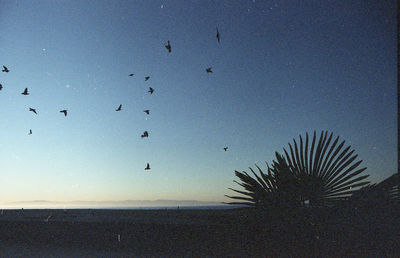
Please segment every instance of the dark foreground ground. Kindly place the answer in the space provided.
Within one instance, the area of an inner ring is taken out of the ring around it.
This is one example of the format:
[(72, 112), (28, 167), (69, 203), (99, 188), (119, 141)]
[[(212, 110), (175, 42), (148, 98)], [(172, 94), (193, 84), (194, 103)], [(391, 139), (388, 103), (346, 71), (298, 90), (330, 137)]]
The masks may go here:
[(398, 211), (390, 210), (376, 210), (356, 211), (350, 210), (311, 211), (306, 209), (293, 212), (274, 212), (262, 213), (243, 209), (235, 210), (66, 210), (7, 210), (0, 217), (0, 257), (14, 256), (25, 257), (114, 257), (207, 256), (222, 257), (226, 256), (245, 257), (280, 257), (284, 256), (301, 257), (400, 257), (400, 233)]

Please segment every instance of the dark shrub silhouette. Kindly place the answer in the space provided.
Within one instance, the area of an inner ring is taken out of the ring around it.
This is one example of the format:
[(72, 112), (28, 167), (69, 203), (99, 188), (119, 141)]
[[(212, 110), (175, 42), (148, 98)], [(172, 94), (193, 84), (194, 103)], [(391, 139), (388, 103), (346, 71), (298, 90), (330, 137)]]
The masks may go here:
[(361, 164), (362, 160), (353, 163), (358, 155), (353, 155), (354, 150), (349, 151), (351, 146), (344, 148), (345, 140), (338, 144), (339, 136), (332, 141), (332, 133), (328, 136), (327, 132), (322, 131), (317, 144), (315, 131), (310, 146), (308, 133), (306, 132), (305, 143), (300, 135), (299, 145), (293, 138), (293, 147), (289, 142), (289, 150), (290, 154), (284, 149), (285, 156), (276, 153), (276, 161), (273, 161), (272, 167), (267, 166), (267, 175), (256, 165), (260, 175), (257, 175), (252, 168), (249, 168), (255, 178), (252, 177), (244, 171), (242, 172), (235, 171), (236, 176), (243, 182), (241, 183), (234, 181), (245, 189), (245, 191), (241, 191), (229, 188), (231, 190), (243, 195), (241, 196), (226, 196), (239, 201), (229, 203), (231, 204), (242, 204), (257, 207), (280, 206), (284, 205), (297, 206), (303, 205), (307, 203), (311, 206), (321, 206), (330, 205), (337, 201), (343, 200), (347, 200), (353, 193), (370, 182), (364, 180), (370, 175), (359, 175), (367, 168), (355, 169)]
[(398, 173), (396, 173), (380, 182), (380, 183), (370, 185), (363, 187), (357, 191), (349, 198), (349, 202), (352, 206), (356, 206), (358, 207), (362, 206), (369, 207), (379, 207), (384, 208), (390, 206), (394, 207), (400, 205), (400, 182)]
[(259, 208), (266, 208), (272, 206), (296, 205), (295, 199), (298, 194), (298, 180), (292, 173), (283, 156), (276, 152), (276, 157), (277, 161), (274, 161), (271, 168), (267, 165), (267, 175), (262, 171), (260, 167), (256, 166), (261, 176), (257, 175), (252, 168), (249, 168), (255, 178), (252, 177), (244, 171), (243, 172), (235, 171), (236, 176), (243, 182), (241, 182), (233, 181), (242, 187), (247, 191), (242, 191), (230, 188), (229, 189), (246, 196), (226, 196), (233, 199), (240, 200), (239, 202), (231, 202), (228, 204), (242, 204)]

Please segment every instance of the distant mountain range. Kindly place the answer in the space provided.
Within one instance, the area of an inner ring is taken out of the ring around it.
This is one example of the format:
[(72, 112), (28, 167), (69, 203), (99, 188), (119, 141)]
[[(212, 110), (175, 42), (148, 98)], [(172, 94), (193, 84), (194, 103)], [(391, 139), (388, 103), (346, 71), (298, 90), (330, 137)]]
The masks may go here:
[(25, 206), (34, 207), (36, 206), (41, 207), (98, 207), (150, 207), (187, 206), (202, 206), (225, 205), (220, 202), (211, 202), (192, 200), (133, 200), (111, 201), (79, 201), (81, 200), (73, 201), (60, 201), (38, 200), (31, 200), (29, 201), (20, 201), (3, 203), (3, 205), (8, 206), (16, 206), (21, 207)]

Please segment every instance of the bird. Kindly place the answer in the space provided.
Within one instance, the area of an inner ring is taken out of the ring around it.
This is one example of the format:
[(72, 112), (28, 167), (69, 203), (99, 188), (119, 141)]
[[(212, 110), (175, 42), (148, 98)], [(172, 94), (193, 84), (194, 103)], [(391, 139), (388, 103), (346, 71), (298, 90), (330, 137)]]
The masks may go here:
[(0, 89), (1, 91), (3, 87), (1, 83), (0, 85)]
[(67, 116), (67, 110), (62, 110), (58, 112), (64, 113), (65, 116)]
[(148, 133), (149, 132), (145, 131), (144, 132), (141, 136), (141, 138), (148, 137)]
[(144, 111), (148, 116), (150, 112), (150, 110), (144, 110)]
[(149, 80), (150, 76), (146, 76), (145, 79), (145, 81)]
[(170, 54), (171, 50), (171, 47), (170, 42), (168, 39), (168, 43), (169, 44), (165, 45), (165, 47), (168, 51)]
[(154, 91), (154, 89), (153, 88), (149, 87), (149, 91), (148, 91), (151, 95)]
[(122, 104), (120, 104), (118, 108), (117, 107), (116, 111), (121, 111), (122, 107)]
[(129, 75), (129, 76), (133, 76), (135, 74), (132, 73), (130, 74)]
[(212, 73), (212, 69), (211, 71), (212, 67), (208, 67), (207, 69), (206, 67), (206, 72), (208, 73)]
[(4, 66), (3, 64), (3, 68), (2, 72), (7, 72), (8, 74), (9, 70), (6, 66)]
[(218, 41), (219, 44), (220, 42), (220, 34), (218, 30), (218, 26), (216, 29), (217, 32), (216, 37)]
[(29, 135), (33, 134), (32, 133), (32, 130), (30, 128)]
[(28, 90), (26, 87), (23, 93), (20, 94), (25, 95), (29, 95)]
[(145, 169), (146, 170), (150, 170), (150, 166), (148, 162), (147, 165)]
[(224, 151), (227, 151), (228, 147), (224, 147), (224, 149), (223, 147)]
[(36, 110), (32, 108), (29, 108), (29, 111), (31, 111), (36, 114), (37, 114)]

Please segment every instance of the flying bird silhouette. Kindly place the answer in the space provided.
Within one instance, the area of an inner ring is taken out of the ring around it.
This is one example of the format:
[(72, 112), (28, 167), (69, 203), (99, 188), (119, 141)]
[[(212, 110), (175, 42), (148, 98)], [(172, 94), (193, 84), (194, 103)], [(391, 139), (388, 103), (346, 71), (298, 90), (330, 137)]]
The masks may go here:
[(150, 170), (150, 166), (148, 162), (147, 165), (145, 169), (146, 170)]
[(23, 93), (20, 94), (25, 95), (29, 95), (28, 90), (26, 87)]
[(227, 151), (228, 147), (224, 147), (224, 149), (223, 147), (224, 151)]
[(208, 67), (207, 69), (206, 67), (206, 72), (208, 73), (212, 73), (212, 69), (211, 71), (212, 67)]
[(170, 42), (168, 39), (168, 43), (169, 44), (165, 45), (165, 47), (168, 51), (170, 54), (171, 50), (171, 47)]
[(153, 88), (149, 87), (149, 91), (148, 91), (151, 95), (154, 91), (154, 89)]
[(33, 134), (32, 133), (32, 130), (30, 128), (29, 135)]
[(129, 75), (129, 76), (133, 76), (135, 74), (132, 73), (130, 74)]
[(118, 108), (117, 107), (116, 111), (121, 111), (122, 107), (122, 104), (120, 104)]
[(3, 68), (2, 72), (7, 72), (8, 74), (9, 70), (6, 66), (4, 66), (3, 64)]
[(36, 110), (32, 108), (29, 108), (29, 111), (31, 111), (36, 114), (37, 114)]
[(62, 110), (58, 112), (64, 113), (65, 116), (67, 116), (67, 110)]
[(145, 79), (145, 81), (149, 80), (150, 76), (146, 76)]
[(217, 27), (216, 30), (217, 32), (216, 37), (218, 41), (219, 44), (220, 42), (220, 34)]
[(150, 112), (150, 110), (144, 110), (144, 111), (148, 116)]
[(148, 137), (148, 133), (149, 132), (145, 131), (144, 132), (141, 136), (141, 138)]
[(0, 89), (1, 91), (3, 87), (1, 83), (0, 85)]

